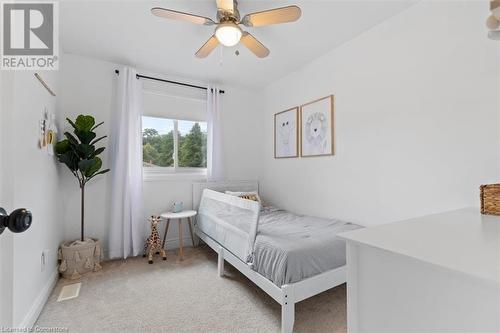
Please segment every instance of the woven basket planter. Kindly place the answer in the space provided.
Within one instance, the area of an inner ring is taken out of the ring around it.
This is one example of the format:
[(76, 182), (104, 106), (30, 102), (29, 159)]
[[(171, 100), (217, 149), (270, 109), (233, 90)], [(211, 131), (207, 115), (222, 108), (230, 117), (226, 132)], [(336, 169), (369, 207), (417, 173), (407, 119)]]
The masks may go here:
[(100, 244), (97, 239), (86, 239), (86, 242), (75, 241), (65, 242), (61, 244), (59, 251), (59, 271), (65, 279), (78, 279), (83, 275), (92, 272), (98, 271), (102, 268), (100, 264), (102, 257)]
[(481, 211), (482, 214), (496, 215), (500, 215), (500, 184), (491, 184), (485, 185), (480, 186)]

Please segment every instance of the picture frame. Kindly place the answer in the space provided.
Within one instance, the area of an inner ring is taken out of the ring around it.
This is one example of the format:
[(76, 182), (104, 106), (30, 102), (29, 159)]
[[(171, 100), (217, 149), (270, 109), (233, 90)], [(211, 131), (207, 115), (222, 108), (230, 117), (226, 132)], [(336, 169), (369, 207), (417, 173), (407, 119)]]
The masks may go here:
[(274, 159), (289, 158), (295, 158), (299, 157), (299, 106), (274, 114)]
[(307, 157), (330, 156), (335, 155), (335, 130), (334, 126), (335, 122), (334, 118), (335, 114), (334, 109), (334, 95), (330, 95), (305, 104), (300, 107), (300, 157)]

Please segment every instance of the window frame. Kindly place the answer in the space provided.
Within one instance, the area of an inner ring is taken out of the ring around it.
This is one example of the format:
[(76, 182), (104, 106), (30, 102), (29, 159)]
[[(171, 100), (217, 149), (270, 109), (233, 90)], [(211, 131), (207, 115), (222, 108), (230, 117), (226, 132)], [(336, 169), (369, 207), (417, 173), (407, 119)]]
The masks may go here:
[(174, 165), (171, 167), (146, 167), (142, 166), (143, 174), (143, 181), (168, 180), (172, 179), (177, 180), (207, 180), (207, 168), (193, 167), (179, 167), (179, 160), (178, 156), (179, 150), (179, 140), (178, 121), (188, 121), (200, 123), (207, 123), (206, 121), (182, 119), (176, 119), (156, 116), (141, 115), (144, 117), (148, 117), (164, 119), (173, 121), (174, 125), (173, 135), (174, 143), (173, 155)]

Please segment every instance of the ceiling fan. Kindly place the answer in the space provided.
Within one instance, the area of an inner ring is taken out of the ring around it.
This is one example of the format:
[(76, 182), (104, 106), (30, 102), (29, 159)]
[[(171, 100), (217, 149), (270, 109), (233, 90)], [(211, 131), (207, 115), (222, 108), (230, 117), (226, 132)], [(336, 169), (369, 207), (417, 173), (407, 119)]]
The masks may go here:
[(176, 20), (187, 21), (192, 23), (210, 26), (215, 25), (215, 34), (194, 54), (199, 58), (205, 58), (220, 44), (230, 47), (236, 45), (241, 41), (245, 46), (259, 58), (264, 58), (268, 56), (270, 52), (264, 45), (251, 34), (241, 29), (240, 24), (249, 27), (258, 27), (270, 25), (297, 21), (301, 15), (301, 9), (294, 5), (248, 14), (241, 19), (237, 6), (238, 4), (236, 0), (216, 0), (217, 6), (217, 17), (218, 23), (209, 18), (201, 16), (158, 7), (151, 8), (152, 14), (159, 17)]

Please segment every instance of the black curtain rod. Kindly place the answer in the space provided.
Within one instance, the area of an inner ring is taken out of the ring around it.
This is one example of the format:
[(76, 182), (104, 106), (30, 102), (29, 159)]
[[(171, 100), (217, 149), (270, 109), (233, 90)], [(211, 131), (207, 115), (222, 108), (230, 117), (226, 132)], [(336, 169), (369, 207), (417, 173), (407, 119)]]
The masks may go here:
[[(208, 88), (206, 87), (199, 86), (185, 83), (174, 81), (157, 78), (154, 77), (137, 74), (136, 73), (136, 77), (137, 79), (141, 78), (158, 81), (168, 83), (184, 86), (189, 87), (206, 90), (208, 90)], [(219, 93), (223, 94), (226, 92), (223, 90), (219, 90)], [(119, 70), (115, 70), (115, 72), (118, 76), (119, 74)]]

